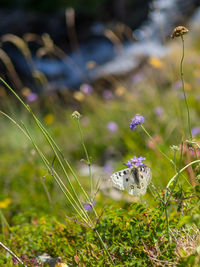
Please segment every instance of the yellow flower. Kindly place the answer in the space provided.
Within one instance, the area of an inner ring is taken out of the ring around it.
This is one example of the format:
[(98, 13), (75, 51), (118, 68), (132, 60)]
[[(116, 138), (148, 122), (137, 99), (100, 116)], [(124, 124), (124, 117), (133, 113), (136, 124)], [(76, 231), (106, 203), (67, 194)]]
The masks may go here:
[(11, 202), (11, 199), (9, 198), (8, 198), (4, 199), (4, 200), (0, 202), (0, 208), (2, 209), (6, 209)]
[(46, 114), (44, 118), (44, 120), (47, 125), (51, 125), (54, 121), (54, 115), (50, 113), (48, 114)]
[(116, 90), (115, 92), (117, 96), (121, 96), (126, 92), (126, 88), (122, 86), (119, 86)]
[(83, 93), (79, 91), (78, 91), (73, 94), (75, 95), (73, 95), (76, 100), (81, 102), (82, 101), (83, 101), (85, 97)]
[(163, 65), (162, 61), (158, 58), (154, 57), (150, 57), (149, 60), (149, 64), (153, 66), (155, 68), (162, 68), (163, 66)]
[(191, 85), (189, 83), (185, 82), (184, 86), (186, 91), (190, 91), (191, 89)]

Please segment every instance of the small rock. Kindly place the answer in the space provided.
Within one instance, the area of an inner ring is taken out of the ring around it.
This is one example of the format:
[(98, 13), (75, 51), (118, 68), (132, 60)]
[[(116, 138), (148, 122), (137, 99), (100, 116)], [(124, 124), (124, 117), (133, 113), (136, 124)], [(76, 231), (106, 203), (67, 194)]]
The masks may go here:
[(49, 255), (47, 253), (43, 253), (43, 254), (37, 257), (37, 259), (38, 263), (42, 263), (50, 265), (48, 266), (51, 267), (68, 267), (68, 265), (64, 263), (61, 262), (61, 258), (59, 257), (53, 258)]

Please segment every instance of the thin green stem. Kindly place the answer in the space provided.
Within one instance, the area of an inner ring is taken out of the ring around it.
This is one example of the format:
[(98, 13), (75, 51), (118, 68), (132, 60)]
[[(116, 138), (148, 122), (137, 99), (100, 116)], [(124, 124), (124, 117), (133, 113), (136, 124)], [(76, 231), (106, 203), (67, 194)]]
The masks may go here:
[(161, 154), (169, 161), (172, 163), (174, 162), (162, 151), (156, 143), (152, 136), (150, 135), (143, 125), (140, 125), (142, 129), (152, 141), (153, 143)]
[(20, 263), (24, 266), (26, 267), (28, 265), (25, 265), (21, 259), (12, 251), (6, 246), (1, 242), (0, 241), (0, 246), (3, 248), (13, 257)]
[[(0, 77), (0, 79), (3, 83), (16, 97), (22, 104), (30, 114), (31, 114), (40, 130), (43, 134), (45, 138), (49, 144), (57, 159), (65, 175), (66, 176), (72, 190), (78, 201), (80, 206), (85, 213), (85, 214), (89, 219), (89, 217), (83, 206), (83, 205), (80, 200), (74, 188), (66, 171), (59, 156), (58, 155), (51, 141), (53, 139), (49, 137), (49, 133), (45, 130), (43, 126), (33, 113), (30, 107), (24, 103), (24, 102), (12, 88)], [(86, 195), (88, 194), (84, 191)], [(68, 165), (69, 166), (70, 166), (69, 164), (67, 161)], [(79, 179), (76, 176), (77, 180)], [(70, 168), (70, 170), (72, 170), (71, 167)], [(88, 195), (87, 198), (89, 199)], [(80, 181), (79, 184), (80, 186)], [(83, 190), (82, 186), (81, 187)]]
[[(86, 222), (81, 213), (83, 213), (83, 209), (78, 205), (73, 197), (58, 175), (54, 169), (54, 175), (52, 175), (56, 182), (59, 186), (65, 196), (68, 200), (71, 205), (80, 217)], [(20, 129), (23, 133), (32, 143), (42, 160), (45, 165), (50, 173), (52, 173), (52, 168), (50, 168), (50, 165), (48, 161), (41, 151), (39, 149), (33, 140), (28, 130), (24, 124), (25, 131), (15, 120), (14, 120), (8, 115), (5, 113), (1, 111), (0, 112), (0, 113), (6, 117)], [(77, 204), (77, 208), (74, 206), (73, 202), (72, 202), (73, 200), (76, 206)], [(77, 209), (78, 208), (80, 209), (80, 213)], [(88, 216), (86, 216), (87, 221), (88, 220)], [(68, 195), (66, 193), (67, 191)], [(70, 195), (71, 199), (69, 197)], [(72, 198), (72, 201), (71, 200)]]
[(168, 189), (171, 184), (176, 178), (177, 176), (190, 166), (197, 163), (200, 163), (200, 160), (196, 160), (194, 161), (193, 161), (188, 164), (180, 170), (179, 171), (178, 173), (177, 173), (171, 178), (166, 187)]
[(4, 233), (5, 226), (6, 226), (8, 230), (10, 227), (1, 209), (0, 210), (0, 219), (2, 227), (2, 233)]
[(107, 248), (100, 235), (98, 231), (95, 229), (95, 232), (101, 244), (104, 249), (112, 264), (113, 266), (114, 264), (113, 260)]
[[(165, 202), (163, 201), (160, 194), (158, 190), (152, 182), (151, 183), (149, 186), (149, 189), (152, 195), (156, 198), (163, 203)], [(158, 197), (156, 195), (157, 193)]]
[(89, 168), (90, 185), (90, 196), (92, 202), (93, 192), (93, 182), (91, 168), (91, 163), (89, 155), (84, 141), (84, 138), (82, 130), (80, 123), (80, 119), (78, 117), (77, 121), (78, 127), (80, 133), (82, 145), (86, 156), (88, 168)]
[(16, 93), (4, 80), (0, 77), (0, 81), (2, 81), (2, 82), (15, 96), (27, 110), (30, 111), (29, 108), (30, 107), (23, 102), (23, 101)]
[[(50, 145), (53, 151), (59, 162), (66, 176), (72, 190), (77, 198), (78, 201), (80, 206), (84, 209), (83, 205), (80, 201), (74, 189), (67, 173), (66, 172), (64, 167), (59, 157), (54, 148), (55, 147), (61, 156), (63, 160), (67, 166), (78, 184), (86, 198), (89, 203), (90, 201), (90, 199), (88, 195), (82, 186), (80, 182), (75, 173), (71, 167), (69, 163), (65, 158), (60, 149), (57, 145), (56, 143), (48, 132), (40, 122), (35, 116), (28, 105), (27, 106), (24, 102), (12, 88), (0, 77), (0, 81), (11, 91), (22, 104), (26, 109), (33, 117), (36, 123)], [(98, 217), (98, 215), (94, 207), (92, 206), (93, 211), (96, 217)]]
[(29, 139), (29, 137), (21, 126), (13, 119), (8, 115), (2, 111), (0, 111), (0, 113), (6, 117), (7, 118), (21, 130), (25, 136)]
[[(65, 163), (81, 189), (86, 198), (89, 203), (90, 201), (90, 199), (88, 195), (81, 184), (75, 173), (71, 167), (69, 163), (65, 158), (63, 154), (58, 146), (54, 140), (49, 133), (35, 116), (31, 111), (31, 113), (38, 126), (41, 130), (43, 134), (47, 140), (47, 141), (51, 143), (51, 148), (52, 146), (55, 152), (54, 146), (55, 147), (57, 151), (58, 151), (62, 158), (62, 159)], [(72, 185), (68, 175), (65, 170), (64, 166), (62, 165), (63, 170), (69, 182), (71, 187), (72, 187)], [(96, 217), (98, 216), (97, 212), (96, 211), (92, 205), (92, 208), (94, 212)], [(84, 208), (82, 203), (80, 201), (77, 195), (77, 198), (79, 202), (80, 205)], [(56, 152), (55, 156), (56, 154), (59, 158), (59, 163), (61, 162), (60, 158)], [(76, 196), (76, 192), (72, 189), (75, 194)]]
[[(46, 158), (39, 149), (32, 138), (26, 126), (24, 125), (25, 130), (28, 136), (34, 147), (40, 156), (43, 162), (47, 168), (49, 172), (55, 180), (58, 185), (65, 196), (71, 205), (80, 217), (86, 222), (84, 218), (85, 217), (87, 221), (88, 219), (88, 215), (83, 212), (84, 210), (78, 204), (68, 189), (62, 181), (59, 176), (56, 172), (50, 165), (47, 159)], [(74, 204), (75, 202), (75, 206)]]
[(167, 229), (168, 237), (168, 241), (171, 242), (170, 232), (169, 223), (169, 218), (167, 206), (168, 205), (167, 200), (168, 189), (167, 189), (164, 195), (164, 206), (166, 221)]
[(175, 149), (174, 154), (174, 168), (175, 172), (177, 172), (176, 161), (176, 153), (177, 151)]
[[(66, 164), (70, 170), (73, 176), (81, 189), (89, 203), (90, 203), (90, 199), (88, 195), (82, 186), (76, 175), (68, 162), (64, 157), (64, 156), (59, 148), (51, 136), (48, 132), (40, 122), (31, 111), (31, 113), (36, 123), (42, 132), (52, 149), (55, 155), (58, 160), (60, 165), (62, 168), (65, 175), (66, 176), (71, 188), (79, 203), (79, 204), (87, 215), (89, 219), (89, 217), (83, 206), (83, 205), (79, 199), (77, 194), (66, 171), (58, 154), (54, 148), (55, 147), (60, 154), (63, 160)], [(94, 212), (96, 217), (98, 217), (98, 215), (95, 209), (92, 204), (93, 213)]]
[(189, 106), (187, 100), (187, 98), (185, 90), (183, 75), (183, 68), (184, 52), (184, 40), (183, 35), (181, 35), (182, 45), (182, 57), (180, 63), (180, 71), (182, 84), (182, 88), (183, 90), (185, 103), (187, 111), (188, 127), (188, 128), (190, 139), (192, 139), (191, 127), (190, 114)]
[[(180, 168), (182, 160), (183, 150), (183, 143), (182, 141), (181, 148), (181, 153), (179, 163), (179, 171), (178, 169), (176, 180), (175, 178), (174, 183), (171, 190), (169, 195), (166, 201), (168, 202), (170, 199), (172, 195), (178, 181), (178, 180), (180, 173)], [(170, 187), (167, 187), (167, 191), (169, 188)]]

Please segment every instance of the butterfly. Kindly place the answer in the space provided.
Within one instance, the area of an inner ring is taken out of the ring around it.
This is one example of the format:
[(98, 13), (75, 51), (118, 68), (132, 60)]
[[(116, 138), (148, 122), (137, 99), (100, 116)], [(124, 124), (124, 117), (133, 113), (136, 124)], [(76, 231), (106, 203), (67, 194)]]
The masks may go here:
[(130, 194), (134, 196), (138, 196), (143, 195), (146, 193), (147, 187), (151, 181), (152, 175), (151, 169), (145, 165), (142, 165), (138, 166), (132, 166), (131, 168), (127, 168), (123, 170), (113, 173), (110, 178), (112, 182), (114, 187), (118, 188), (120, 190), (125, 190)]

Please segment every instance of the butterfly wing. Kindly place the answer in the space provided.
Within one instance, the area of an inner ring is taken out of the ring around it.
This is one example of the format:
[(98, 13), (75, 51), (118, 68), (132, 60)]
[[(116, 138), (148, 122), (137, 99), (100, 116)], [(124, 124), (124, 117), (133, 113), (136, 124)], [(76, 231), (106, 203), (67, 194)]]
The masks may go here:
[(130, 179), (126, 182), (125, 180), (124, 182), (124, 186), (128, 193), (134, 196), (138, 196), (143, 195), (146, 193), (147, 187), (151, 180), (152, 175), (151, 170), (149, 167), (145, 166), (138, 166), (140, 167), (135, 167), (131, 168), (130, 173)]
[[(144, 177), (144, 180), (147, 187), (148, 185), (151, 181), (152, 177), (152, 173), (150, 168), (146, 166), (140, 166), (139, 169), (141, 180), (143, 179)], [(143, 176), (143, 178), (141, 177)]]
[(130, 170), (131, 169), (127, 168), (126, 169), (116, 172), (115, 173), (110, 176), (112, 177), (110, 177), (114, 187), (118, 188), (119, 190), (123, 190), (125, 189), (124, 184), (124, 180), (128, 179), (128, 178), (130, 175)]

